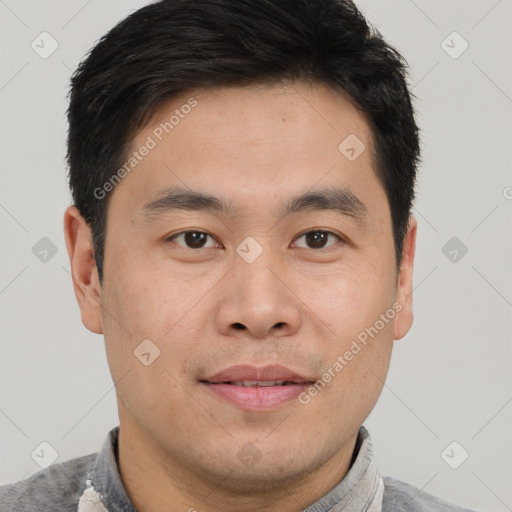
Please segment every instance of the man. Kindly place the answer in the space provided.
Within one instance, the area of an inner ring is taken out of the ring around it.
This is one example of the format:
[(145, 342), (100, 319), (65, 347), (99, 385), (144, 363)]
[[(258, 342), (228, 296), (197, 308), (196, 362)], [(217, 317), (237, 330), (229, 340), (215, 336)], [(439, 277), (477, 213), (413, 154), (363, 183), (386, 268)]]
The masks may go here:
[(64, 222), (74, 288), (85, 327), (104, 336), (109, 367), (116, 387), (120, 425), (109, 433), (101, 452), (56, 464), (18, 484), (0, 489), (1, 510), (156, 511), (457, 511), (464, 510), (389, 477), (382, 478), (374, 462), (371, 440), (363, 424), (383, 388), (394, 341), (404, 337), (412, 323), (412, 281), (417, 222), (411, 215), (419, 151), (419, 136), (407, 87), (405, 61), (367, 23), (350, 0), (164, 0), (138, 10), (111, 30), (96, 46), (73, 76), (69, 112), (68, 163), (74, 204), (65, 211)]

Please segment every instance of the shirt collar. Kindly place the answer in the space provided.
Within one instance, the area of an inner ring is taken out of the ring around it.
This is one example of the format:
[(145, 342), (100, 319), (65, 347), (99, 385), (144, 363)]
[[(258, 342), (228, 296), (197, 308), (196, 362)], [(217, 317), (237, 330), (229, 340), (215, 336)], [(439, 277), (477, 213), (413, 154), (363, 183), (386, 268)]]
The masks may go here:
[[(356, 456), (348, 472), (341, 482), (303, 512), (381, 512), (384, 485), (375, 463), (373, 447), (370, 436), (365, 427), (361, 426), (358, 433), (355, 448)], [(94, 466), (87, 476), (87, 486), (79, 501), (78, 512), (137, 512), (127, 495), (126, 490), (121, 480), (118, 468), (118, 449), (119, 425), (111, 430), (107, 436), (99, 453)]]
[(137, 512), (130, 500), (120, 477), (118, 466), (118, 448), (119, 426), (112, 429), (108, 434), (99, 453), (94, 466), (87, 476), (86, 488), (79, 501), (78, 512)]
[(369, 433), (365, 427), (361, 426), (358, 433), (355, 449), (356, 456), (348, 472), (339, 484), (313, 504), (304, 510), (305, 512), (381, 512), (384, 484), (375, 462), (373, 446)]

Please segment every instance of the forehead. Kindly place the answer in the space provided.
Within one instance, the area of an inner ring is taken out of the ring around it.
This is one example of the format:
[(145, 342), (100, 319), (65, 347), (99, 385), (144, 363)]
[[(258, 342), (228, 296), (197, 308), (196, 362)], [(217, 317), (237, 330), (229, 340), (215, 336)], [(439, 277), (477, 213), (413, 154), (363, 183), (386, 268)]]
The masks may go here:
[(138, 140), (151, 132), (160, 142), (162, 138), (172, 145), (172, 139), (186, 137), (195, 143), (222, 144), (265, 141), (280, 142), (285, 151), (286, 139), (300, 138), (302, 144), (305, 137), (320, 150), (332, 147), (332, 143), (352, 133), (366, 142), (371, 142), (371, 132), (366, 114), (355, 107), (344, 93), (338, 92), (323, 84), (308, 84), (298, 82), (275, 85), (253, 85), (241, 87), (223, 87), (185, 92), (161, 104), (145, 127), (139, 134)]
[(341, 94), (324, 85), (308, 85), (301, 82), (270, 86), (259, 85), (200, 90), (183, 93), (162, 104), (145, 127), (133, 139), (130, 152), (139, 152), (145, 146), (151, 146), (120, 186), (142, 208), (146, 201), (172, 186), (204, 192), (209, 191), (228, 200), (237, 197), (246, 202), (260, 198), (275, 199), (284, 195), (295, 196), (319, 185), (324, 187), (343, 185), (363, 191), (371, 182), (375, 187), (379, 184), (374, 169), (371, 131), (366, 117)]

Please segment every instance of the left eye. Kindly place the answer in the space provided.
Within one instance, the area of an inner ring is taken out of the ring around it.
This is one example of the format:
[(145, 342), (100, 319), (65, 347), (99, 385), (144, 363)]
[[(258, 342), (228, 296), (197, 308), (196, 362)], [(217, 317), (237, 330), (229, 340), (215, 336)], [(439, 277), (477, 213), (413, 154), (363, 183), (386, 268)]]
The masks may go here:
[[(184, 246), (191, 249), (198, 249), (211, 247), (215, 247), (215, 241), (212, 236), (204, 232), (196, 231), (188, 231), (186, 232), (179, 233), (170, 237), (169, 240), (176, 242), (179, 245)], [(209, 237), (214, 243), (210, 245), (206, 245)]]
[[(301, 247), (316, 249), (322, 249), (334, 245), (337, 241), (341, 241), (341, 238), (337, 235), (328, 231), (317, 230), (313, 230), (306, 233), (301, 236), (296, 240), (300, 240), (304, 238), (306, 245), (297, 245)], [(329, 237), (334, 240), (334, 243), (328, 244)], [(294, 243), (297, 244), (297, 242)]]

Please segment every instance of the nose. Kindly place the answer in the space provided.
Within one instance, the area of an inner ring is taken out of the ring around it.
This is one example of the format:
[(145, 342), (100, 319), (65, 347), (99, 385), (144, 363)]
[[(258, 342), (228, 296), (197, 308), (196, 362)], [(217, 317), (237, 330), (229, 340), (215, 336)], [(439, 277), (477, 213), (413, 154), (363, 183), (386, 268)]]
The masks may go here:
[(273, 263), (264, 257), (265, 252), (255, 261), (249, 264), (239, 257), (235, 263), (234, 268), (224, 286), (216, 317), (218, 330), (224, 335), (251, 338), (260, 340), (273, 336), (290, 336), (299, 330), (301, 323), (300, 301), (292, 290), (293, 287), (282, 268)]

